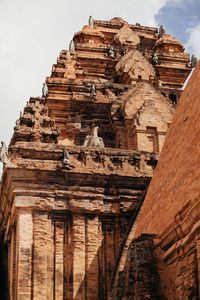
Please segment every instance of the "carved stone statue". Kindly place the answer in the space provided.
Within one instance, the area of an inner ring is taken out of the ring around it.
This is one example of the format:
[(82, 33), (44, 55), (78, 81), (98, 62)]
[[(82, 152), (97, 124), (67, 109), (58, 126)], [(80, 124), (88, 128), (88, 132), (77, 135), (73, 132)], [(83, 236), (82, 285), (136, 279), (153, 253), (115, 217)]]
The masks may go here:
[(152, 61), (152, 63), (156, 65), (157, 64), (159, 63), (158, 57), (155, 51), (153, 54)]
[(193, 68), (196, 67), (198, 61), (196, 57), (194, 56), (196, 55), (192, 55), (191, 58), (190, 62), (190, 66)]
[(75, 167), (70, 163), (69, 151), (68, 153), (67, 149), (64, 149), (63, 152), (63, 164), (65, 168), (66, 169), (70, 170), (71, 169)]
[(88, 21), (89, 25), (93, 27), (94, 25), (94, 21), (92, 16), (89, 16), (89, 20)]
[(96, 126), (92, 128), (92, 130), (91, 135), (87, 135), (84, 142), (83, 147), (92, 147), (105, 148), (105, 146), (102, 138), (100, 137), (98, 137), (98, 128), (99, 130), (98, 126)]
[(48, 87), (46, 83), (46, 81), (43, 85), (42, 92), (42, 97), (45, 97), (45, 99), (48, 95)]
[(96, 88), (95, 84), (92, 83), (91, 88), (91, 94), (90, 95), (93, 100), (96, 100)]
[(74, 42), (72, 39), (69, 44), (69, 51), (74, 52), (75, 51), (75, 47)]
[(162, 24), (159, 29), (158, 37), (160, 38), (165, 34), (165, 30)]
[(111, 46), (108, 52), (109, 57), (110, 57), (114, 59), (115, 57), (115, 52), (113, 47)]
[(57, 136), (60, 136), (61, 133), (60, 128), (59, 126), (56, 126)]
[(5, 164), (8, 164), (10, 162), (8, 158), (8, 150), (6, 146), (5, 142), (1, 141), (2, 147), (0, 149), (0, 161)]

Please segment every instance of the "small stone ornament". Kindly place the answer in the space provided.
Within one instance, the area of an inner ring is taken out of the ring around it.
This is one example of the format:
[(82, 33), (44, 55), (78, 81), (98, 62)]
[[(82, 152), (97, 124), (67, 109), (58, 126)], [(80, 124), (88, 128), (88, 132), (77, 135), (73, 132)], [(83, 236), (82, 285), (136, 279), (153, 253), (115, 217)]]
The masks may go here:
[(10, 162), (8, 158), (8, 150), (4, 141), (1, 141), (2, 147), (0, 149), (0, 161), (4, 164), (8, 164)]
[(42, 93), (42, 97), (45, 97), (45, 99), (48, 95), (48, 87), (46, 83), (43, 84)]
[(20, 129), (20, 119), (18, 119), (15, 123), (14, 131), (15, 129), (15, 131)]
[(75, 52), (75, 47), (74, 42), (72, 39), (69, 44), (69, 51), (74, 52)]
[(61, 133), (60, 128), (61, 127), (57, 126), (56, 127), (57, 136), (60, 136)]
[(158, 37), (160, 38), (165, 34), (165, 30), (162, 24), (159, 29)]
[(93, 27), (94, 25), (94, 21), (92, 16), (89, 16), (89, 20), (88, 21), (89, 25)]
[(91, 88), (91, 94), (90, 95), (93, 100), (96, 100), (96, 88), (95, 84), (92, 83)]
[(194, 56), (196, 55), (192, 55), (191, 58), (190, 62), (190, 66), (193, 68), (196, 67), (198, 61), (196, 57)]
[(63, 153), (63, 165), (65, 169), (70, 170), (73, 168), (75, 167), (70, 163), (70, 158), (69, 153), (66, 148), (65, 150), (64, 148)]
[(105, 146), (102, 138), (100, 137), (98, 137), (98, 128), (99, 130), (98, 126), (96, 126), (92, 128), (92, 130), (91, 135), (87, 135), (84, 142), (83, 147), (92, 147), (105, 148)]
[(114, 59), (115, 57), (115, 52), (113, 47), (111, 46), (108, 52), (108, 56)]
[(155, 65), (159, 64), (158, 56), (157, 55), (155, 51), (153, 54), (152, 61), (152, 63)]

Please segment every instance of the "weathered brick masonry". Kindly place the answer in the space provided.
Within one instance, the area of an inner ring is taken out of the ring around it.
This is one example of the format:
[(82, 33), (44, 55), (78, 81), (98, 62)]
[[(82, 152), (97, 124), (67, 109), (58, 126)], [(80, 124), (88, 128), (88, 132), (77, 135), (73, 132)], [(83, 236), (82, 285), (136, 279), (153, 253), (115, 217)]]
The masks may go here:
[(199, 299), (200, 295), (199, 287), (200, 283), (199, 247), (200, 243), (199, 229), (200, 229), (199, 217), (200, 218), (199, 186), (200, 170), (199, 172), (200, 142), (199, 138), (200, 110), (200, 91), (199, 87), (200, 77), (200, 62), (199, 62), (190, 79), (182, 95), (174, 116), (171, 126), (167, 135), (161, 156), (140, 214), (135, 233), (135, 237), (142, 233), (155, 234), (156, 238), (154, 242), (156, 246), (155, 250), (155, 254), (158, 258), (158, 262), (161, 280), (161, 290), (167, 299)]
[(107, 299), (117, 292), (120, 273), (124, 279), (123, 299), (142, 299), (156, 296), (155, 280), (157, 272), (154, 266), (152, 236), (143, 236), (132, 243), (128, 253), (131, 265), (126, 260), (127, 249), (134, 236), (131, 230), (151, 179), (168, 129), (185, 80), (191, 70), (189, 55), (184, 53), (183, 45), (168, 34), (158, 34), (157, 28), (129, 24), (120, 18), (115, 18), (109, 21), (92, 21), (79, 32), (75, 34), (69, 50), (62, 50), (56, 64), (53, 65), (51, 77), (46, 78), (42, 97), (31, 98), (17, 121), (9, 147), (9, 154), (4, 163), (0, 201), (0, 230), (4, 260), (2, 264), (8, 271), (8, 298), (12, 300), (83, 299)]

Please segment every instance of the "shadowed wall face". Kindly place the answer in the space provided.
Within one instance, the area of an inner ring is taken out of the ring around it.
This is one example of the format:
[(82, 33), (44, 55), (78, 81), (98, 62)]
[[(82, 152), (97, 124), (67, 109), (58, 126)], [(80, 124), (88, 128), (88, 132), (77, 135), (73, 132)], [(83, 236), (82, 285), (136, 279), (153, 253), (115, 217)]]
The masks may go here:
[(0, 241), (0, 294), (2, 298), (3, 299), (8, 300), (9, 298), (9, 293), (8, 276), (8, 253), (6, 248)]
[(136, 237), (142, 233), (156, 234), (154, 255), (157, 259), (159, 272), (161, 280), (161, 290), (166, 299), (199, 299), (200, 293), (199, 287), (200, 279), (200, 250), (199, 246), (200, 242), (200, 190), (199, 186), (200, 174), (199, 162), (200, 160), (200, 93), (199, 85), (200, 81), (200, 60), (181, 97), (166, 138), (159, 162), (155, 171), (146, 197), (139, 216), (134, 236)]
[(199, 162), (200, 152), (199, 126), (200, 120), (200, 89), (198, 88), (200, 80), (200, 62), (199, 62), (190, 79), (180, 99), (178, 106), (174, 115), (172, 123), (167, 135), (162, 153), (146, 197), (141, 213), (138, 225), (136, 231), (136, 236), (142, 233), (161, 234), (170, 224), (176, 218), (178, 213), (190, 202), (197, 201), (200, 193), (199, 188), (200, 169), (197, 167)]

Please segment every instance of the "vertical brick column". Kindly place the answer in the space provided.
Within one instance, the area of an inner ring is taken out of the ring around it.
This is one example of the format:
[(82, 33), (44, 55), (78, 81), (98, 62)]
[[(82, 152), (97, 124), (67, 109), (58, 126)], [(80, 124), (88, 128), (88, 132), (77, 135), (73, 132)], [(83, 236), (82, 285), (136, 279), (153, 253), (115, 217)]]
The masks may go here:
[(63, 300), (63, 265), (64, 261), (63, 257), (64, 243), (64, 222), (60, 222), (56, 221), (55, 224), (55, 299), (58, 300)]
[(17, 247), (16, 242), (16, 227), (15, 225), (12, 229), (11, 235), (11, 239), (10, 262), (10, 300), (12, 300), (16, 299), (17, 289), (17, 250), (16, 252)]
[(17, 267), (18, 271), (17, 284), (17, 300), (31, 300), (31, 293), (32, 271), (32, 254), (33, 234), (33, 230), (32, 213), (28, 212), (21, 212), (18, 214), (17, 227)]
[(73, 272), (73, 240), (72, 236), (73, 236), (72, 222), (71, 217), (68, 217), (65, 223), (64, 234), (64, 258), (64, 299), (73, 299), (73, 280), (72, 276)]
[(15, 294), (15, 290), (16, 290), (15, 286), (16, 276), (16, 228), (13, 228), (11, 234), (10, 252), (10, 256), (9, 273), (9, 284), (10, 288), (9, 290), (10, 300), (14, 300)]
[(98, 274), (98, 268), (99, 270), (98, 261), (99, 239), (99, 220), (98, 216), (92, 216), (87, 218), (86, 233), (86, 285), (87, 289), (86, 292), (87, 296), (87, 300), (98, 299), (98, 279), (99, 281)]
[(51, 227), (51, 221), (48, 217), (48, 213), (44, 212), (35, 212), (34, 215), (34, 257), (33, 280), (33, 299), (48, 300), (53, 299), (53, 244), (53, 239)]
[(46, 232), (47, 240), (47, 250), (47, 284), (48, 288), (47, 295), (47, 300), (52, 300), (54, 291), (53, 292), (54, 286), (54, 225), (51, 219), (46, 216), (47, 218), (47, 224), (46, 222), (47, 228), (47, 234)]
[(87, 217), (86, 236), (86, 275), (87, 281), (86, 279), (87, 284), (86, 285), (87, 288), (86, 292), (87, 296), (87, 300), (92, 299), (97, 299), (98, 297), (98, 268), (98, 260), (99, 238), (99, 220), (98, 216)]
[(112, 222), (108, 222), (105, 224), (104, 241), (104, 252), (105, 258), (104, 256), (105, 272), (105, 284), (106, 290), (105, 292), (107, 296), (107, 294), (109, 290), (109, 286), (112, 274), (112, 272), (114, 264), (114, 225)]
[(73, 250), (74, 248), (73, 264), (74, 268), (73, 269), (73, 299), (80, 300), (86, 299), (85, 298), (85, 217), (80, 215), (74, 215), (73, 218)]

